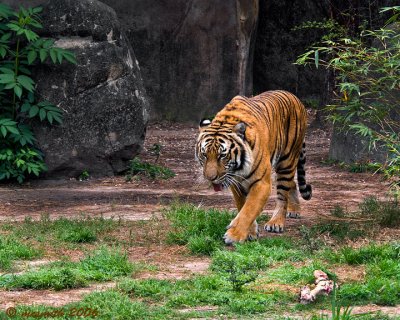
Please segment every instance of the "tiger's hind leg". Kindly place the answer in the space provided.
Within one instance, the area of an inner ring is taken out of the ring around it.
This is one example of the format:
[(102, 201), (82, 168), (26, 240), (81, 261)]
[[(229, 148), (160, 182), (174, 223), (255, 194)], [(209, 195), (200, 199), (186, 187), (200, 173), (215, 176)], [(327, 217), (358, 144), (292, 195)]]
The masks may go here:
[(284, 231), (288, 206), (289, 198), (289, 191), (297, 187), (293, 179), (295, 173), (289, 173), (289, 177), (287, 174), (283, 174), (278, 171), (277, 174), (277, 201), (275, 209), (273, 214), (270, 220), (265, 224), (264, 229), (269, 232), (273, 232), (280, 233)]
[(294, 188), (291, 188), (288, 195), (288, 200), (287, 217), (289, 218), (293, 218), (295, 219), (300, 218), (300, 203), (296, 186), (295, 184)]

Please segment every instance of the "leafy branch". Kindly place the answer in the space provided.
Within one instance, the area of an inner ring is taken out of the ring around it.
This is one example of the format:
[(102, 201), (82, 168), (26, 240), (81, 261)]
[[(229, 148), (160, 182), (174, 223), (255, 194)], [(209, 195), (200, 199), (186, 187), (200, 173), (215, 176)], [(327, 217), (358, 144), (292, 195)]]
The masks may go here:
[(39, 101), (35, 93), (35, 82), (32, 77), (31, 67), (49, 60), (54, 64), (60, 64), (66, 61), (70, 63), (77, 63), (74, 54), (67, 50), (56, 47), (54, 39), (41, 38), (36, 31), (43, 28), (40, 19), (41, 8), (20, 8), (18, 12), (13, 10), (8, 6), (0, 3), (0, 161), (0, 180), (15, 179), (19, 182), (23, 182), (27, 175), (33, 174), (37, 176), (46, 169), (43, 157), (40, 151), (35, 148), (34, 144), (36, 140), (31, 128), (32, 121), (38, 120), (52, 124), (57, 123), (62, 123), (62, 112), (58, 107), (47, 101)]

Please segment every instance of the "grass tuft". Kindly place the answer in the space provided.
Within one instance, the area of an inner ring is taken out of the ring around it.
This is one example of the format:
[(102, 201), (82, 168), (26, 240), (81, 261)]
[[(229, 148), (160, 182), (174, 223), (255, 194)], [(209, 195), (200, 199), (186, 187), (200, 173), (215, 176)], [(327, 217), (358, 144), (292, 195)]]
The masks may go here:
[(213, 209), (202, 209), (190, 204), (174, 204), (165, 213), (166, 218), (171, 222), (171, 231), (167, 234), (168, 242), (183, 245), (188, 245), (188, 246), (192, 253), (209, 255), (218, 248), (223, 246), (222, 237), (226, 230), (226, 227), (234, 217), (233, 214), (227, 211), (221, 211)]
[(41, 256), (42, 252), (36, 249), (29, 245), (24, 244), (12, 236), (8, 236), (0, 235), (0, 270), (9, 271), (12, 267), (12, 262), (15, 260), (30, 260)]

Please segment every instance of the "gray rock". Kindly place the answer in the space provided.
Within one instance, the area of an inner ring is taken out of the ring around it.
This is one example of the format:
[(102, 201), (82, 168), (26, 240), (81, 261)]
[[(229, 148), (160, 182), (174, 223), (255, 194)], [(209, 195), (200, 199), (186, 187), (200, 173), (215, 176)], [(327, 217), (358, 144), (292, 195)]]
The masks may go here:
[(139, 152), (143, 144), (148, 115), (149, 106), (136, 58), (130, 45), (121, 29), (116, 15), (113, 9), (96, 0), (51, 0), (44, 7), (43, 22), (44, 28), (42, 35), (57, 39), (56, 46), (68, 49), (75, 53), (78, 63), (74, 65), (65, 62), (61, 65), (46, 64), (37, 68), (34, 73), (37, 84), (37, 91), (40, 97), (57, 105), (64, 111), (64, 122), (60, 125), (35, 125), (34, 130), (40, 148), (44, 153), (49, 170), (46, 177), (76, 177), (86, 169), (91, 176), (113, 175), (127, 169), (127, 162)]

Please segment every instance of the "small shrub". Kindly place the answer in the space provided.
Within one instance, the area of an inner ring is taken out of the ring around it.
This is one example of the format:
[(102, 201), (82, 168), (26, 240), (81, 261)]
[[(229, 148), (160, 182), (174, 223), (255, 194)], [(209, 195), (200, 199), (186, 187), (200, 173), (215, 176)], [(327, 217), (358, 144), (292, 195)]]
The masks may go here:
[(88, 170), (84, 170), (78, 177), (78, 180), (81, 181), (85, 181), (89, 180), (90, 176), (90, 174)]
[(143, 176), (152, 179), (168, 179), (174, 177), (175, 173), (171, 169), (155, 164), (144, 162), (142, 162), (139, 158), (135, 158), (130, 161), (130, 165), (126, 175), (126, 180), (131, 181), (134, 176), (139, 178)]
[(218, 273), (231, 284), (233, 291), (242, 291), (244, 285), (253, 282), (257, 279), (259, 270), (261, 266), (257, 262), (252, 259), (248, 257), (238, 253), (221, 250), (214, 252), (213, 261), (211, 267), (212, 270)]

